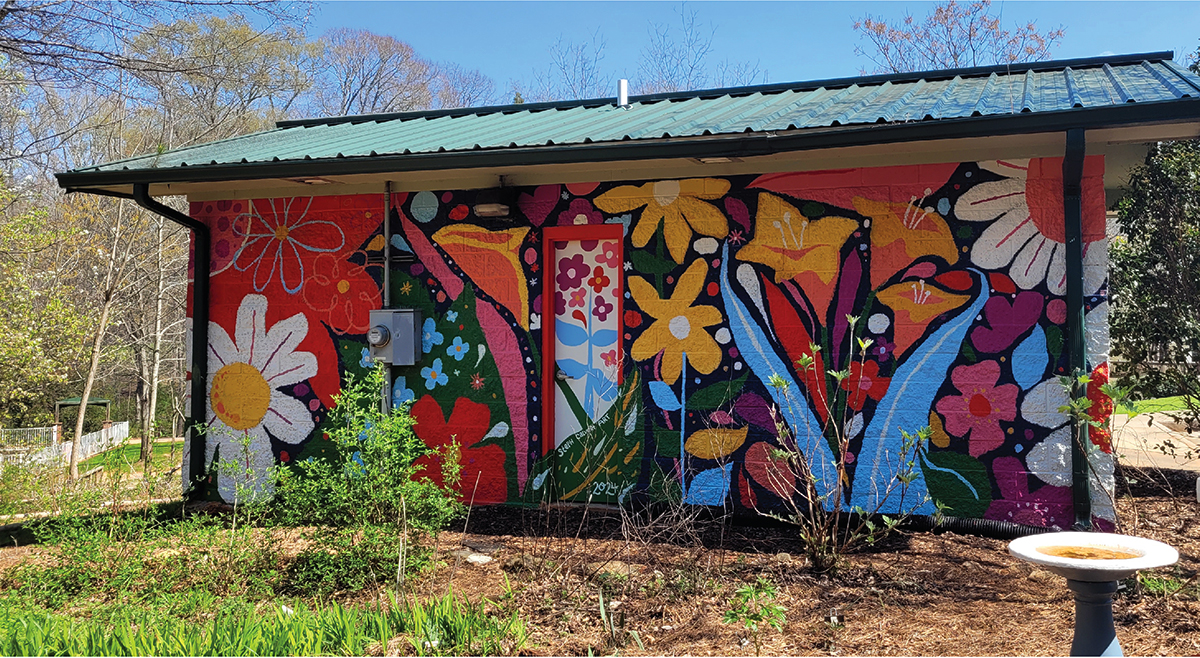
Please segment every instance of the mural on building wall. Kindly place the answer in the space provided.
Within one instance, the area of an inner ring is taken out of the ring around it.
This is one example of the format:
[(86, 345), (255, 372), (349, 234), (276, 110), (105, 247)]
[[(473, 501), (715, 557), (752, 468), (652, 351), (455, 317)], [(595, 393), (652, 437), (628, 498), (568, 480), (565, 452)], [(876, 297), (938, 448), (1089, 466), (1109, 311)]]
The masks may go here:
[[(391, 249), (407, 258), (390, 266), (392, 305), (422, 310), (421, 364), (395, 371), (394, 404), (410, 404), (419, 434), (429, 445), (462, 444), (462, 498), (480, 503), (566, 499), (618, 502), (640, 494), (741, 509), (775, 509), (791, 487), (771, 466), (781, 417), (795, 435), (820, 434), (829, 417), (846, 418), (851, 503), (868, 507), (907, 431), (931, 428), (908, 493), (926, 514), (945, 504), (952, 515), (1067, 527), (1071, 521), (1069, 422), (1062, 412), (1066, 307), (1061, 159), (1050, 158), (627, 183), (547, 185), (516, 190), (512, 218), (477, 218), (472, 190), (393, 194)], [(330, 447), (321, 428), (342, 378), (369, 368), (364, 340), (368, 311), (382, 304), (383, 195), (194, 203), (191, 214), (213, 226), (210, 424), (250, 440), (253, 465), (320, 457)], [(1085, 289), (1091, 381), (1107, 379), (1106, 264), (1102, 158), (1088, 157), (1084, 177)], [(572, 239), (568, 230), (543, 245), (544, 228), (610, 226), (614, 239)], [(857, 340), (872, 341), (840, 381), (819, 374), (846, 367)], [(1096, 490), (1093, 509), (1102, 525), (1114, 517), (1108, 496)], [(1093, 386), (1093, 417), (1106, 420), (1112, 405)], [(1106, 431), (1092, 431), (1093, 452), (1112, 452)], [(227, 456), (235, 441), (217, 440), (207, 450)], [(1111, 460), (1095, 460), (1102, 479), (1111, 482)], [(817, 440), (814, 447), (830, 460), (836, 444)], [(553, 396), (555, 423), (544, 418), (545, 395)], [(542, 362), (554, 363), (556, 377), (543, 379)], [(555, 327), (548, 349), (542, 342), (546, 324)], [(795, 394), (786, 401), (773, 376)], [(816, 360), (811, 370), (795, 365), (805, 357)]]

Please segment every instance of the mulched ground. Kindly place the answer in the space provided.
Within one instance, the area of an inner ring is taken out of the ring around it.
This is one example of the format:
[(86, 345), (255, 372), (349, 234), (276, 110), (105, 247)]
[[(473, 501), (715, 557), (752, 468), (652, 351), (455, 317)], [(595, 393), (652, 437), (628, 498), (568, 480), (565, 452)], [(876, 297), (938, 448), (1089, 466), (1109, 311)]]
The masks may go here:
[[(1064, 580), (1009, 556), (1005, 540), (952, 533), (902, 532), (877, 545), (850, 555), (835, 575), (816, 575), (804, 563), (794, 528), (728, 524), (717, 522), (643, 524), (630, 522), (614, 510), (479, 508), (472, 513), (466, 532), (441, 532), (436, 545), (443, 564), (414, 585), (421, 595), (440, 595), (449, 589), (473, 600), (488, 597), (498, 608), (518, 608), (529, 634), (523, 655), (661, 655), (755, 655), (743, 629), (720, 622), (736, 588), (763, 575), (779, 588), (778, 603), (787, 608), (784, 631), (765, 630), (761, 636), (762, 655), (1067, 655), (1073, 627), (1073, 604)], [(1179, 596), (1159, 596), (1131, 581), (1115, 602), (1118, 636), (1127, 655), (1200, 655), (1200, 582), (1200, 503), (1196, 502), (1195, 473), (1123, 469), (1117, 504), (1124, 533), (1159, 539), (1180, 549), (1180, 564), (1157, 572), (1189, 583)], [(0, 548), (0, 569), (37, 555), (38, 548)], [(600, 618), (600, 592), (617, 629), (610, 634)], [(375, 595), (363, 592), (343, 602), (369, 602)], [(845, 617), (836, 627), (826, 621), (832, 609)], [(476, 565), (467, 557), (489, 555), (491, 562)]]
[[(581, 655), (619, 652), (625, 655), (754, 655), (742, 629), (720, 622), (734, 589), (763, 575), (777, 585), (788, 620), (782, 632), (767, 630), (762, 635), (762, 655), (1067, 655), (1073, 631), (1073, 601), (1063, 579), (1009, 556), (1005, 540), (951, 533), (904, 532), (850, 557), (832, 577), (813, 574), (805, 565), (791, 528), (709, 523), (698, 536), (679, 530), (671, 543), (648, 538), (613, 512), (554, 510), (477, 509), (466, 534), (446, 532), (438, 539), (445, 564), (421, 585), (427, 593), (442, 593), (450, 581), (456, 593), (518, 606), (530, 634), (526, 655)], [(1118, 501), (1122, 532), (1161, 540), (1180, 549), (1180, 564), (1160, 571), (1183, 581), (1191, 580), (1188, 592), (1176, 597), (1156, 596), (1131, 581), (1115, 602), (1118, 636), (1127, 655), (1200, 655), (1200, 605), (1196, 577), (1200, 570), (1200, 506), (1195, 499), (1195, 473), (1125, 469)], [(644, 650), (627, 634), (606, 632), (598, 607), (601, 587), (619, 625), (640, 635)], [(496, 559), (477, 566), (452, 553), (466, 543)], [(832, 626), (826, 619), (834, 608), (844, 616), (844, 625)]]

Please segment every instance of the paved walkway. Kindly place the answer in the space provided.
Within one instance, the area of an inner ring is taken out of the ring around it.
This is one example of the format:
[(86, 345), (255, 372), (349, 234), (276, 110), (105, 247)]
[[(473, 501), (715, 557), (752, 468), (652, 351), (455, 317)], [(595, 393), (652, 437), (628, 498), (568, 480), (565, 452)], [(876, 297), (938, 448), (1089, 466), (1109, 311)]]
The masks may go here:
[[(1141, 467), (1152, 467), (1187, 470), (1200, 473), (1200, 432), (1189, 434), (1166, 414), (1162, 413), (1138, 414), (1131, 418), (1122, 414), (1114, 414), (1112, 425), (1115, 449), (1124, 464)], [(1170, 446), (1174, 447), (1175, 457), (1170, 456)], [(1162, 450), (1162, 446), (1167, 446), (1167, 454)]]

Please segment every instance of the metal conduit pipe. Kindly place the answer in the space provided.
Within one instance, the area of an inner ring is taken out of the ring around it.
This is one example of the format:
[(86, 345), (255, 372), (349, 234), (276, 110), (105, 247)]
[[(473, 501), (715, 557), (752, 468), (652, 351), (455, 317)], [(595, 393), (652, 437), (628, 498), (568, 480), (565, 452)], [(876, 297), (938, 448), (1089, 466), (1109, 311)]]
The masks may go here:
[(192, 486), (185, 494), (193, 499), (203, 499), (207, 494), (207, 484), (205, 476), (206, 437), (197, 429), (206, 420), (208, 367), (207, 360), (208, 343), (210, 255), (211, 234), (208, 226), (153, 199), (148, 193), (148, 183), (135, 183), (132, 198), (137, 205), (191, 230), (194, 241), (193, 259), (192, 315), (191, 409), (188, 423), (190, 454), (189, 472)]
[[(1066, 251), (1065, 258), (1067, 319), (1068, 373), (1074, 378), (1086, 371), (1086, 350), (1083, 275), (1082, 184), (1085, 151), (1085, 130), (1077, 128), (1066, 131), (1066, 147), (1063, 163), (1063, 184)], [(1073, 526), (1074, 530), (1091, 530), (1091, 503), (1088, 460), (1084, 448), (1088, 439), (1088, 424), (1072, 417), (1072, 496), (1075, 521)], [(1073, 383), (1071, 391), (1072, 398), (1086, 393), (1086, 388), (1079, 390), (1077, 383)]]

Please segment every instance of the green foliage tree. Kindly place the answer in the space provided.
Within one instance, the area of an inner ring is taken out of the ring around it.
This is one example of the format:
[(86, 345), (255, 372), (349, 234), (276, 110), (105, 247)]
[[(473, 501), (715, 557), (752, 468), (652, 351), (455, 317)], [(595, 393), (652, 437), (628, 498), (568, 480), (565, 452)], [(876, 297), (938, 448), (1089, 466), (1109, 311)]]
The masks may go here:
[(1123, 385), (1132, 385), (1137, 396), (1185, 395), (1193, 424), (1200, 416), (1200, 141), (1163, 142), (1152, 146), (1143, 165), (1131, 172), (1128, 193), (1118, 205), (1120, 234), (1111, 243), (1111, 329), (1114, 357), (1119, 360), (1119, 373)]

